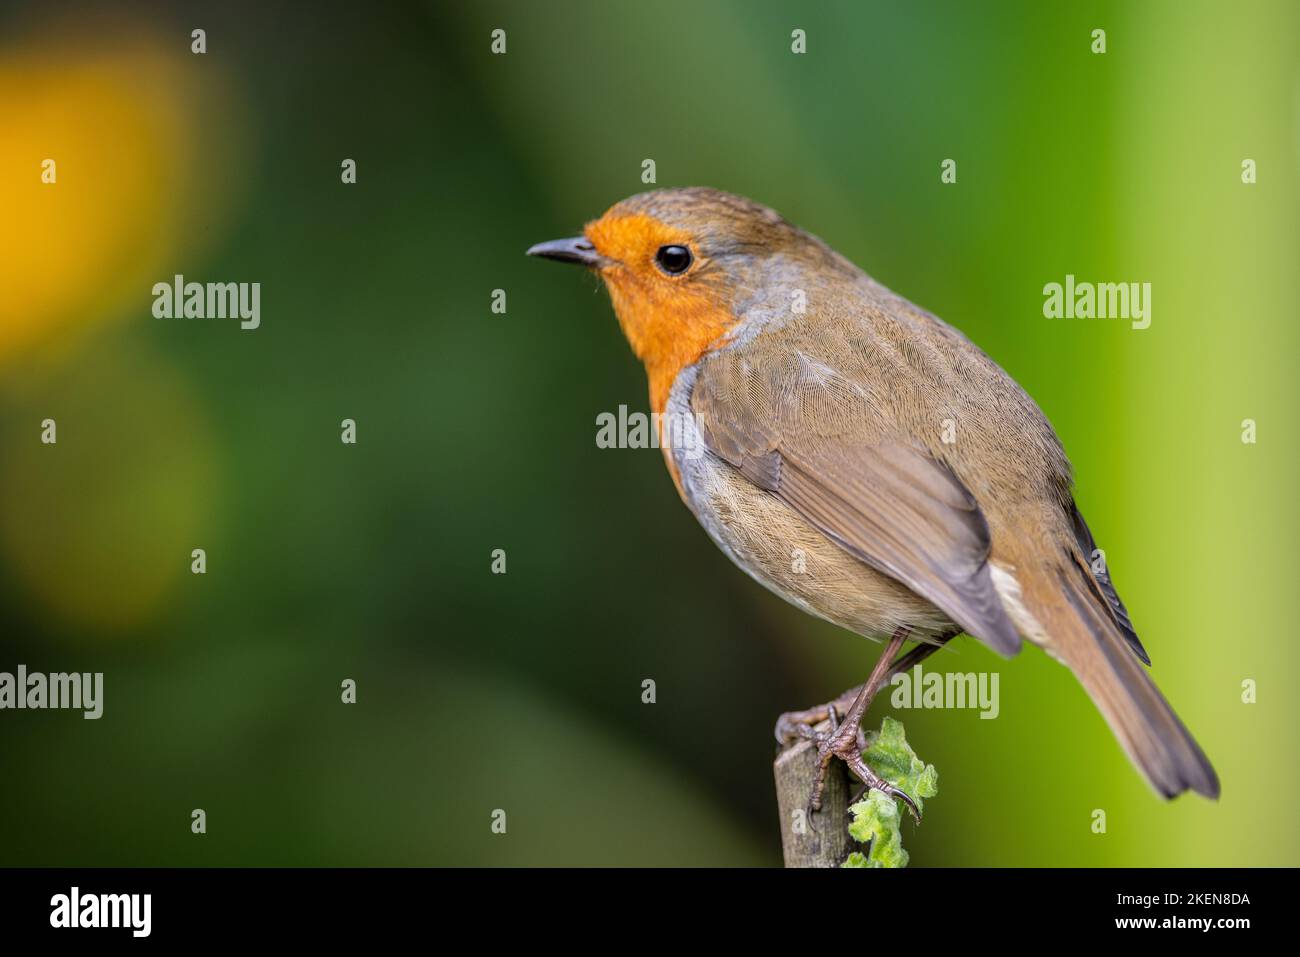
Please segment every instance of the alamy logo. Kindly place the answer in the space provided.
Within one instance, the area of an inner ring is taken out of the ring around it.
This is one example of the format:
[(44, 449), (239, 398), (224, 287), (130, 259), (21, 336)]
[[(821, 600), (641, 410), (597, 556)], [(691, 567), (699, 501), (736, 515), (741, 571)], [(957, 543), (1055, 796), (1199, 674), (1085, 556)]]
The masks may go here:
[(19, 664), (15, 673), (0, 672), (0, 709), (82, 709), (84, 719), (98, 719), (103, 713), (103, 673), (50, 673), (28, 672), (25, 665)]
[(979, 709), (981, 719), (995, 719), (1000, 712), (999, 693), (1000, 674), (996, 672), (988, 673), (923, 672), (919, 663), (912, 670), (897, 674), (891, 680), (894, 689), (891, 696), (891, 705), (897, 709)]
[(1044, 302), (1043, 315), (1047, 318), (1122, 319), (1131, 320), (1132, 329), (1147, 329), (1151, 321), (1151, 283), (1104, 283), (1076, 282), (1074, 274), (1067, 274), (1064, 283), (1050, 282), (1043, 287)]
[(240, 318), (240, 328), (247, 330), (256, 329), (260, 326), (260, 282), (211, 282), (207, 283), (185, 282), (183, 275), (176, 274), (172, 283), (158, 282), (151, 288), (155, 298), (152, 313), (157, 318), (212, 318), (219, 319)]
[(54, 928), (130, 928), (134, 937), (149, 937), (151, 930), (151, 894), (81, 894), (78, 886), (73, 886), (68, 894), (56, 894), (51, 899), (50, 925)]
[(680, 451), (688, 459), (694, 460), (704, 453), (699, 427), (702, 420), (697, 413), (656, 412), (649, 415), (642, 412), (629, 412), (627, 405), (619, 405), (617, 413), (601, 412), (596, 416), (596, 444), (598, 448), (660, 448)]

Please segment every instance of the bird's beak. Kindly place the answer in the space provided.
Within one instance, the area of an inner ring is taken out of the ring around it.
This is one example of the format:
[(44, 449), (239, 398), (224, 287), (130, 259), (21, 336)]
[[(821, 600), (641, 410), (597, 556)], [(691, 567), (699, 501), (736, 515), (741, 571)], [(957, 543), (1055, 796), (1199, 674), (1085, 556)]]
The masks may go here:
[(571, 262), (590, 267), (595, 267), (603, 264), (605, 260), (595, 249), (591, 242), (584, 237), (575, 237), (539, 243), (528, 249), (526, 254), (563, 262)]

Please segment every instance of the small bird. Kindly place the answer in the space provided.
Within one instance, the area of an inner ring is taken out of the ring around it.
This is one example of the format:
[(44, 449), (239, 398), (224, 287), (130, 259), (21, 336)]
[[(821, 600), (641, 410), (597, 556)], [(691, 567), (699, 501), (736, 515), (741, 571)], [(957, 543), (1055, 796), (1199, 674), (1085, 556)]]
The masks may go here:
[[(1028, 640), (1068, 667), (1083, 685), (1135, 766), (1163, 798), (1189, 789), (1216, 799), (1220, 784), (1207, 758), (1143, 669), (1151, 662), (1105, 568), (1094, 562), (1095, 541), (1073, 499), (1071, 466), (1051, 425), (1033, 400), (1003, 369), (953, 327), (887, 289), (822, 241), (756, 202), (721, 191), (699, 187), (649, 191), (618, 202), (577, 237), (534, 245), (527, 254), (583, 265), (602, 277), (627, 340), (647, 370), (651, 408), (671, 434), (660, 444), (678, 493), (719, 548), (756, 580), (798, 608), (887, 645), (868, 681), (831, 704), (782, 716), (777, 739), (812, 738), (818, 745), (821, 771), (809, 803), (818, 808), (828, 762), (838, 756), (867, 785), (916, 805), (863, 762), (861, 721), (876, 691), (889, 679), (964, 631), (1009, 658)], [(896, 659), (908, 639), (919, 644)], [(829, 717), (831, 731), (811, 730)]]

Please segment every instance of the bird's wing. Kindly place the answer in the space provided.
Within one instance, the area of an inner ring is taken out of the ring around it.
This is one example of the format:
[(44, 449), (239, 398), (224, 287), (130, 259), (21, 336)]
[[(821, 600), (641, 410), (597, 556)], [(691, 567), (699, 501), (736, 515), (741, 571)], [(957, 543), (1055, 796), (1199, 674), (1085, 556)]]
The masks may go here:
[(705, 446), (757, 485), (775, 495), (852, 555), (903, 584), (941, 609), (966, 631), (1005, 655), (1015, 654), (1021, 640), (991, 583), (989, 565), (990, 538), (986, 520), (973, 496), (946, 465), (881, 428), (862, 388), (826, 365), (793, 350), (761, 362), (725, 349), (700, 362), (690, 404)]

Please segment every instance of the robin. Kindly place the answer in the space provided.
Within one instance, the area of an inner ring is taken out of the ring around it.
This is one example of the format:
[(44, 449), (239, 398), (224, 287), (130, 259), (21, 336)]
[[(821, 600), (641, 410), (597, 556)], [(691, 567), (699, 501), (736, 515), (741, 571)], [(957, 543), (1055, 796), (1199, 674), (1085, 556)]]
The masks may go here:
[[(1073, 498), (1071, 467), (1053, 428), (1027, 392), (955, 328), (890, 291), (819, 239), (753, 201), (711, 188), (647, 191), (616, 204), (575, 238), (537, 244), (528, 254), (586, 266), (604, 280), (624, 334), (647, 370), (652, 410), (679, 434), (661, 443), (669, 472), (683, 500), (719, 547), (759, 583), (809, 613), (886, 645), (868, 681), (828, 705), (782, 716), (777, 739), (811, 738), (817, 742), (821, 771), (809, 803), (817, 809), (829, 761), (838, 756), (867, 785), (916, 805), (863, 763), (861, 721), (874, 695), (891, 675), (911, 666), (963, 631), (1010, 658), (1027, 639), (1067, 666), (1081, 682), (1136, 767), (1159, 794), (1168, 799), (1189, 788), (1214, 799), (1220, 787), (1210, 762), (1144, 670), (1151, 663), (1106, 569), (1094, 562), (1096, 543)], [(831, 731), (813, 730), (829, 717)]]

